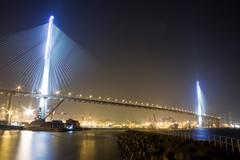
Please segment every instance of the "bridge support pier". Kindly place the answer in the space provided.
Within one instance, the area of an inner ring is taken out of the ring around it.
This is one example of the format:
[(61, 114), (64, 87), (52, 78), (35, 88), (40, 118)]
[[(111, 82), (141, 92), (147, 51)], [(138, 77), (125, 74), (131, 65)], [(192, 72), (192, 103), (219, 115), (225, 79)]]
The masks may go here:
[(7, 111), (6, 109), (7, 113), (5, 117), (5, 120), (9, 126), (10, 122), (11, 124), (11, 115), (12, 117), (11, 112), (11, 108), (12, 94), (11, 93), (8, 93), (7, 97), (8, 96), (7, 104), (6, 108), (7, 106)]

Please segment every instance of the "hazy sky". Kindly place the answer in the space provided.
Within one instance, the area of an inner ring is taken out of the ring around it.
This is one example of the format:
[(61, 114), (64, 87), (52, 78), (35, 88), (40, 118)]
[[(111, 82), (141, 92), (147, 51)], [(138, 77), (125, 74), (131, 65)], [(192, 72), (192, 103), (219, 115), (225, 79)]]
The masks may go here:
[[(157, 103), (164, 105), (185, 106), (194, 109), (195, 101), (195, 81), (199, 80), (207, 101), (207, 112), (217, 115), (227, 115), (231, 110), (233, 118), (237, 119), (240, 112), (240, 84), (240, 65), (239, 61), (240, 37), (239, 5), (220, 1), (184, 1), (163, 1), (156, 3), (156, 1), (95, 1), (66, 1), (50, 1), (46, 3), (42, 1), (22, 1), (17, 3), (11, 2), (0, 2), (0, 37), (19, 32), (47, 23), (51, 13), (55, 16), (54, 24), (74, 41), (83, 49), (86, 60), (80, 64), (71, 76), (72, 82), (68, 89), (76, 93), (81, 93), (129, 99)], [(1, 80), (7, 75), (0, 75), (1, 86), (13, 85)], [(4, 53), (0, 51), (1, 56), (6, 58), (12, 53)], [(6, 62), (0, 59), (1, 65)], [(15, 73), (7, 73), (8, 76)], [(82, 62), (84, 58), (78, 62)]]

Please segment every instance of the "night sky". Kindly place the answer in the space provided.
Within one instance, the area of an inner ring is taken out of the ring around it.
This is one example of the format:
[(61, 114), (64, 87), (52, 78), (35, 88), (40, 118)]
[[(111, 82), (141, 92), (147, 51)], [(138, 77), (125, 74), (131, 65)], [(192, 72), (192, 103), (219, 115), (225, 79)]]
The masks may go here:
[[(162, 104), (162, 105), (185, 106), (193, 110), (196, 103), (195, 84), (198, 79), (207, 100), (207, 112), (226, 117), (230, 111), (234, 119), (239, 121), (240, 105), (240, 84), (240, 65), (239, 61), (240, 39), (240, 7), (237, 3), (218, 1), (175, 1), (163, 1), (156, 3), (158, 1), (95, 1), (67, 1), (50, 1), (46, 3), (42, 1), (1, 2), (0, 7), (0, 37), (32, 28), (47, 23), (51, 13), (55, 16), (54, 24), (80, 46), (88, 57), (89, 63), (83, 72), (71, 75), (77, 79), (71, 86), (73, 92), (81, 92), (89, 94), (129, 99)], [(1, 87), (8, 86), (7, 82), (0, 82)], [(0, 53), (2, 55), (12, 53)], [(4, 63), (1, 59), (0, 63)], [(0, 75), (0, 77), (8, 75)]]

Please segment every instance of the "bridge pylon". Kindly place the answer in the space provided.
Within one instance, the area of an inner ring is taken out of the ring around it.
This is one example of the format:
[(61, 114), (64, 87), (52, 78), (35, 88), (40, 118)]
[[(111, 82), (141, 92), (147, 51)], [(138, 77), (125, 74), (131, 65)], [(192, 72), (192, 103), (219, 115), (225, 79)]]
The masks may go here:
[(202, 127), (203, 123), (203, 118), (204, 112), (203, 114), (204, 108), (204, 100), (202, 91), (200, 87), (199, 81), (197, 81), (197, 111), (198, 109), (197, 113), (198, 119), (198, 124), (200, 128)]
[[(42, 79), (42, 83), (40, 91), (41, 95), (48, 95), (49, 93), (49, 78), (50, 64), (51, 50), (52, 42), (53, 24), (54, 17), (52, 16), (50, 16), (48, 27), (47, 38), (46, 45), (45, 49), (44, 68)], [(41, 96), (39, 105), (40, 107), (39, 111), (41, 112), (40, 115), (41, 119), (44, 119), (46, 115), (48, 103), (48, 99), (44, 97), (42, 97)]]

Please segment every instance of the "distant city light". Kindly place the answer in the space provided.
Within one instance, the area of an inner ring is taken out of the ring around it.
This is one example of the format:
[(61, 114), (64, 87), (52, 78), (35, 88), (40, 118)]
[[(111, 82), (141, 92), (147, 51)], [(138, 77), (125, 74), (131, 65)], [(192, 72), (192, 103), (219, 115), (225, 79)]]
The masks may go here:
[(28, 116), (32, 116), (33, 115), (33, 111), (30, 107), (24, 110), (26, 111), (24, 113)]

